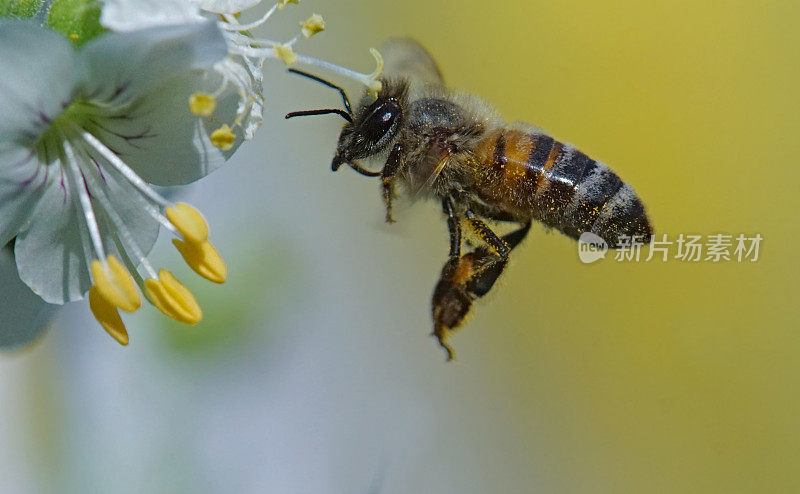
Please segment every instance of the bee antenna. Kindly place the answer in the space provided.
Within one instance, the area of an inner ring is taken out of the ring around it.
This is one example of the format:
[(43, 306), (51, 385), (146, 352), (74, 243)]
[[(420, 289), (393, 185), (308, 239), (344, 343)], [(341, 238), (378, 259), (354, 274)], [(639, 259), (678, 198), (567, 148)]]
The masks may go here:
[(353, 119), (350, 113), (344, 111), (340, 109), (319, 109), (317, 110), (311, 110), (299, 111), (291, 112), (285, 115), (286, 120), (287, 119), (300, 116), (309, 116), (331, 114), (335, 114), (339, 115), (343, 118), (350, 123), (353, 123)]
[(350, 101), (345, 91), (339, 86), (331, 82), (313, 74), (296, 69), (290, 68), (288, 72), (292, 73), (308, 78), (338, 91), (342, 98), (347, 113), (352, 116), (352, 110)]

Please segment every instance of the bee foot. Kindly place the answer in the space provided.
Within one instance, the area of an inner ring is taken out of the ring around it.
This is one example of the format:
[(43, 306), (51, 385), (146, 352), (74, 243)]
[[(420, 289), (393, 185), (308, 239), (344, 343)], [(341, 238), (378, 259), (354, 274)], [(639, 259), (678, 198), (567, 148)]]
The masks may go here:
[(451, 361), (455, 360), (455, 353), (451, 345), (445, 341), (448, 336), (449, 336), (450, 332), (447, 327), (437, 327), (431, 334), (437, 338), (439, 344), (445, 351), (447, 356), (446, 361)]

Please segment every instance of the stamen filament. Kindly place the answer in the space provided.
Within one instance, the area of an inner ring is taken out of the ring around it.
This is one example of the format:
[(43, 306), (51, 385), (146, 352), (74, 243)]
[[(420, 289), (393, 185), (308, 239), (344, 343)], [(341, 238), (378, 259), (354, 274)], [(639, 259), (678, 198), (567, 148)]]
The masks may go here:
[(91, 205), (91, 199), (86, 189), (80, 185), (81, 173), (73, 150), (65, 136), (63, 146), (65, 157), (68, 167), (68, 173), (69, 181), (78, 196), (80, 205), (83, 210), (86, 224), (95, 252), (98, 259), (105, 259), (106, 257), (96, 217)]
[(232, 15), (228, 14), (224, 15), (226, 23), (220, 23), (220, 26), (227, 31), (246, 31), (258, 27), (268, 20), (277, 9), (279, 4), (276, 4), (270, 9), (258, 20), (248, 24), (239, 24), (237, 19)]
[(305, 55), (298, 55), (298, 61), (304, 63), (317, 66), (326, 70), (337, 73), (346, 77), (360, 81), (365, 79), (368, 75), (348, 69), (326, 61)]
[(100, 204), (108, 215), (115, 227), (117, 236), (119, 237), (123, 248), (119, 250), (127, 252), (129, 250), (151, 277), (156, 277), (156, 272), (134, 239), (130, 231), (111, 203), (102, 187), (98, 184), (97, 179), (94, 175), (99, 172), (94, 168), (93, 171), (85, 175)]
[(219, 97), (224, 91), (227, 87), (227, 86), (229, 82), (228, 74), (224, 75), (223, 80), (219, 88), (212, 93), (210, 94), (215, 98), (219, 98)]
[(242, 48), (247, 47), (258, 47), (267, 46), (272, 47), (281, 45), (285, 43), (283, 43), (271, 40), (264, 38), (254, 38), (237, 33), (233, 32), (228, 32), (225, 36), (235, 42), (242, 43), (246, 46), (241, 46)]
[[(114, 153), (88, 132), (82, 131), (81, 136), (87, 143), (101, 154), (111, 166), (148, 198), (162, 207), (165, 208), (173, 204), (163, 197), (154, 190), (126, 164)], [(159, 209), (148, 206), (148, 213), (156, 219), (167, 229), (172, 233), (177, 235), (177, 231), (174, 227), (160, 211)]]
[(169, 206), (170, 202), (153, 190), (142, 178), (101, 142), (90, 133), (83, 131), (80, 135), (85, 141), (102, 155), (113, 167), (146, 196), (163, 207)]
[(365, 74), (354, 71), (320, 59), (300, 54), (297, 55), (297, 61), (303, 63), (313, 65), (361, 82), (374, 91), (379, 91), (382, 85), (378, 78), (382, 72), (383, 68), (383, 59), (379, 52), (373, 48), (370, 52), (376, 60), (376, 70), (369, 74)]

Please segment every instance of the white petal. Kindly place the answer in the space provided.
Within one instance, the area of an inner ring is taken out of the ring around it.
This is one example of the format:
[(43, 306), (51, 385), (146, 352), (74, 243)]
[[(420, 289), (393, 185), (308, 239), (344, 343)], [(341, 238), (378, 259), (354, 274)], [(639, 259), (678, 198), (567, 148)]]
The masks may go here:
[(218, 106), (212, 118), (201, 119), (190, 112), (188, 103), (191, 95), (196, 91), (211, 92), (222, 83), (220, 75), (212, 72), (203, 77), (200, 73), (190, 73), (175, 79), (142, 98), (135, 112), (123, 119), (100, 118), (96, 119), (97, 126), (88, 129), (110, 148), (118, 152), (123, 160), (146, 181), (158, 185), (175, 185), (189, 183), (203, 177), (223, 164), (242, 142), (242, 136), (238, 135), (233, 147), (226, 151), (212, 146), (208, 136), (223, 123), (233, 124), (239, 97), (232, 86), (218, 98)]
[(197, 22), (204, 20), (198, 7), (192, 0), (105, 0), (100, 17), (100, 24), (114, 31), (123, 32), (152, 27)]
[(244, 11), (260, 3), (262, 0), (196, 0), (196, 3), (204, 10), (210, 12), (222, 14), (232, 14)]
[(26, 21), (14, 21), (5, 19), (0, 21), (0, 127), (0, 141), (11, 140), (32, 145), (41, 133), (72, 99), (72, 95), (85, 75), (74, 49), (64, 37), (51, 30)]
[[(33, 215), (30, 228), (18, 236), (15, 246), (15, 254), (20, 277), (32, 290), (47, 302), (58, 304), (81, 299), (90, 286), (85, 249), (89, 246), (84, 217), (81, 208), (77, 206), (67, 183), (62, 187), (60, 180), (54, 180), (47, 188)], [(141, 196), (134, 192), (129, 182), (119, 179), (115, 171), (103, 168), (103, 190), (141, 251), (145, 254), (150, 251), (157, 237), (159, 225), (149, 214), (143, 205)], [(116, 228), (104, 213), (94, 193), (92, 203), (97, 217), (106, 254), (114, 254), (121, 259), (115, 244)]]
[(20, 277), (34, 292), (47, 302), (58, 304), (73, 300), (79, 300), (90, 286), (81, 234), (86, 229), (79, 221), (75, 203), (68, 192), (65, 178), (63, 182), (59, 179), (50, 182), (32, 215), (30, 227), (18, 236), (15, 245), (15, 255)]
[(217, 24), (211, 20), (196, 23), (144, 29), (126, 33), (111, 33), (92, 40), (83, 47), (81, 54), (86, 63), (89, 76), (87, 84), (87, 97), (90, 101), (109, 106), (111, 111), (122, 106), (135, 104), (142, 95), (157, 89), (160, 85), (191, 70), (209, 68), (227, 55), (227, 47)]
[(46, 303), (32, 292), (19, 278), (12, 254), (10, 249), (0, 247), (0, 298), (3, 302), (0, 308), (0, 348), (5, 350), (20, 347), (28, 344), (38, 337), (48, 325), (55, 313), (58, 306)]
[(47, 169), (40, 164), (33, 151), (6, 141), (0, 143), (0, 246), (6, 245), (21, 229), (26, 227), (30, 214), (43, 191), (43, 186), (47, 177)]

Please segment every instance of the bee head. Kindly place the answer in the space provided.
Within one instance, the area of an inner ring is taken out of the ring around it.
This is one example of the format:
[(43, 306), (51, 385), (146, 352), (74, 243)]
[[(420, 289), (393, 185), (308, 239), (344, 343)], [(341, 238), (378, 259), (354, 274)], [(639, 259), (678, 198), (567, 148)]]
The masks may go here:
[(289, 69), (289, 72), (308, 78), (336, 90), (340, 93), (345, 109), (329, 108), (325, 109), (296, 111), (286, 115), (286, 119), (301, 116), (336, 114), (347, 120), (339, 136), (336, 152), (332, 162), (332, 170), (337, 171), (342, 164), (348, 164), (359, 170), (359, 165), (354, 165), (353, 160), (368, 157), (378, 153), (387, 147), (396, 135), (403, 117), (403, 107), (406, 101), (407, 85), (383, 80), (383, 89), (376, 98), (367, 94), (362, 101), (357, 112), (353, 113), (349, 98), (342, 88), (315, 75), (295, 69)]
[(355, 160), (372, 156), (382, 151), (392, 142), (398, 131), (403, 118), (403, 110), (404, 94), (395, 90), (390, 86), (385, 85), (383, 90), (376, 99), (365, 98), (352, 122), (345, 123), (339, 137), (336, 152), (332, 164), (332, 170), (336, 171), (342, 164), (351, 162)]

